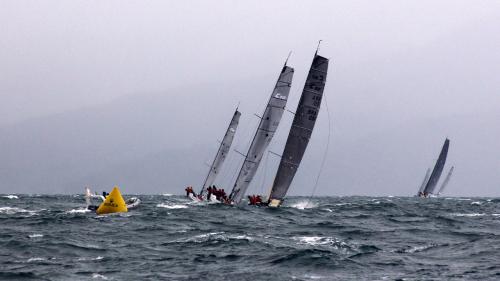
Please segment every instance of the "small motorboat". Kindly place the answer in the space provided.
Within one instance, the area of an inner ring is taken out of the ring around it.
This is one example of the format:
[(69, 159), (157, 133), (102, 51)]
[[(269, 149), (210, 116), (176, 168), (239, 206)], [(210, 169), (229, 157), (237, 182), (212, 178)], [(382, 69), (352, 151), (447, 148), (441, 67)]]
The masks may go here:
[(128, 210), (137, 208), (141, 202), (141, 200), (139, 198), (135, 197), (130, 197), (132, 198), (128, 198), (125, 202), (126, 205)]

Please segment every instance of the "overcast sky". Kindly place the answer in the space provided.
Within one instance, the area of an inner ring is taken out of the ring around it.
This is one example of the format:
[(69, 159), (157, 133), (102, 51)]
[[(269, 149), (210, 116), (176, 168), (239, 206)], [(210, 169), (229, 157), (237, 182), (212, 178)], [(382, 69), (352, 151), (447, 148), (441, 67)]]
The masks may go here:
[[(500, 111), (500, 1), (279, 1), (37, 1), (0, 1), (0, 126), (8, 127), (34, 118), (112, 103), (117, 99), (153, 93), (165, 97), (174, 104), (182, 102), (182, 94), (194, 100), (203, 95), (204, 106), (213, 110), (224, 110), (241, 102), (249, 117), (254, 112), (261, 112), (269, 93), (260, 90), (255, 96), (243, 95), (240, 87), (251, 88), (259, 80), (270, 92), (277, 74), (289, 51), (293, 51), (289, 63), (296, 69), (289, 105), (295, 107), (318, 40), (323, 40), (319, 53), (331, 59), (330, 72), (325, 93), (332, 113), (335, 135), (358, 140), (363, 136), (401, 126), (407, 122), (420, 122), (441, 117), (489, 114)], [(447, 132), (436, 132), (436, 140), (426, 153), (425, 163), (432, 162)], [(221, 92), (179, 92), (194, 85), (199, 89), (205, 84), (217, 85)], [(203, 116), (204, 125), (220, 121), (219, 117)], [(179, 115), (190, 109), (182, 106), (171, 110)], [(242, 126), (252, 127), (247, 117), (242, 117)], [(326, 122), (324, 113), (320, 127)], [(194, 113), (191, 118), (201, 118)]]
[[(482, 33), (483, 25), (497, 24), (489, 30), (484, 30), (483, 36), (495, 36), (498, 48), (499, 24), (500, 2), (496, 1), (277, 1), (36, 1), (0, 1), (0, 124), (11, 123), (31, 117), (66, 111), (88, 105), (99, 104), (120, 96), (154, 91), (161, 92), (186, 84), (207, 82), (222, 83), (226, 80), (245, 80), (275, 72), (276, 65), (283, 61), (289, 50), (295, 51), (289, 63), (306, 68), (318, 39), (323, 39), (321, 53), (331, 58), (339, 68), (355, 68), (367, 61), (382, 59), (390, 61), (392, 56), (400, 56), (426, 48), (434, 42), (456, 33), (467, 32)], [(498, 109), (500, 102), (500, 94), (479, 97), (470, 93), (453, 93), (453, 100), (470, 105), (469, 112), (483, 108)], [(441, 93), (421, 93), (418, 99), (428, 103)], [(456, 103), (444, 106), (443, 111), (458, 111)], [(491, 55), (491, 63), (499, 63), (498, 49)], [(359, 105), (359, 100), (344, 100), (345, 105)], [(386, 101), (372, 99), (361, 102), (373, 104)], [(433, 76), (432, 69), (423, 68), (429, 76)], [(469, 50), (472, 54), (482, 50)], [(465, 65), (474, 68), (478, 65)]]

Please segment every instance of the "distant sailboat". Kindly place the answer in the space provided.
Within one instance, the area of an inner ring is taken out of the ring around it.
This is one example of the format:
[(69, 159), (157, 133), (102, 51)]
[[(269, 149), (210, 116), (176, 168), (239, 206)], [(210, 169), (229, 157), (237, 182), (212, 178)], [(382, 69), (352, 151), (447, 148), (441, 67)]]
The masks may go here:
[(292, 67), (287, 66), (285, 62), (273, 91), (263, 114), (257, 130), (246, 155), (239, 173), (229, 197), (230, 202), (237, 204), (241, 201), (258, 168), (264, 152), (271, 141), (277, 129), (283, 114), (287, 101), (293, 77), (294, 71)]
[(449, 171), (439, 190), (437, 194), (438, 195), (440, 195), (442, 193), (449, 182), (451, 177), (454, 170), (454, 166), (452, 166)]
[(230, 123), (223, 138), (216, 155), (210, 167), (210, 169), (206, 177), (199, 195), (203, 195), (206, 190), (209, 186), (212, 186), (229, 151), (235, 135), (238, 126), (241, 113), (237, 108), (234, 113)]
[(327, 76), (329, 60), (327, 58), (317, 55), (317, 50), (310, 68), (292, 124), (281, 159), (268, 200), (268, 205), (272, 207), (276, 207), (280, 206), (289, 188), (298, 169), (312, 134), (320, 108)]
[(434, 191), (437, 185), (445, 165), (449, 147), (450, 143), (449, 139), (446, 138), (437, 161), (427, 182), (423, 191), (423, 193), (420, 193), (419, 196), (427, 197), (432, 194), (434, 194)]

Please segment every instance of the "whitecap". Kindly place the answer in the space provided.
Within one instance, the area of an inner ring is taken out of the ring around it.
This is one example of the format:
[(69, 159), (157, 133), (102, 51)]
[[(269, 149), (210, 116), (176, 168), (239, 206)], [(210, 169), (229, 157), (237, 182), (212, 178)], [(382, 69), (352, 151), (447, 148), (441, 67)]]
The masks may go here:
[(472, 204), (470, 205), (480, 205), (483, 203), (479, 201), (475, 201), (470, 203)]
[(82, 208), (84, 209), (73, 209), (65, 212), (69, 214), (82, 213), (87, 213), (92, 211), (86, 208)]
[(333, 237), (308, 236), (298, 236), (296, 237), (292, 237), (293, 240), (298, 241), (299, 244), (305, 244), (313, 246), (326, 245), (331, 245), (335, 247), (335, 248), (347, 246), (347, 244)]
[(18, 199), (20, 198), (16, 195), (6, 195), (1, 197), (4, 197), (2, 198), (14, 199)]
[(107, 280), (109, 279), (105, 276), (97, 273), (93, 273), (92, 276), (93, 279), (100, 279)]
[(156, 207), (171, 209), (181, 209), (188, 208), (188, 206), (187, 205), (177, 204), (170, 205), (168, 204), (161, 203), (156, 205), (158, 206)]
[(470, 214), (464, 213), (455, 213), (453, 214), (452, 215), (452, 216), (463, 217), (470, 217), (485, 216), (485, 214), (483, 213), (468, 213)]
[(328, 208), (327, 208), (322, 209), (329, 212), (333, 212), (334, 211)]
[(94, 258), (86, 257), (78, 258), (77, 261), (95, 261), (102, 260), (103, 258), (102, 256), (98, 256)]
[(335, 206), (339, 206), (352, 205), (352, 203), (339, 203), (335, 204)]
[(242, 240), (252, 241), (255, 240), (251, 237), (246, 235), (239, 235), (235, 236), (229, 236), (229, 239)]
[(161, 195), (164, 196), (169, 197), (174, 195), (169, 193), (165, 193)]
[(26, 261), (29, 262), (34, 262), (47, 260), (45, 258), (37, 257), (33, 257), (31, 258), (30, 258)]
[[(26, 210), (21, 208), (13, 207), (0, 207), (0, 213), (8, 214), (25, 213), (34, 214), (38, 212), (36, 211)], [(44, 209), (40, 210), (41, 211)]]
[(313, 203), (309, 201), (302, 201), (295, 203), (289, 206), (295, 208), (302, 210), (305, 209), (315, 208), (319, 205), (317, 203)]
[(403, 250), (403, 252), (408, 253), (412, 253), (419, 252), (423, 251), (432, 247), (434, 247), (434, 245), (421, 245), (423, 246), (418, 246), (412, 247), (409, 249)]
[(35, 233), (36, 234), (31, 234), (27, 236), (30, 238), (40, 238), (44, 236), (43, 234), (39, 234)]

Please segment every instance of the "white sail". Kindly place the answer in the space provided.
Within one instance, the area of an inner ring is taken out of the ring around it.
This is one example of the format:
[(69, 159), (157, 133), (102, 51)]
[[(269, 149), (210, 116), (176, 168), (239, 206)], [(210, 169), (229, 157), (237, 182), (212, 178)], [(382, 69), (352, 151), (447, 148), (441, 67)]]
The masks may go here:
[(293, 76), (294, 69), (285, 65), (283, 68), (263, 114), (256, 133), (252, 141), (231, 193), (229, 197), (235, 204), (239, 203), (245, 194), (247, 189), (251, 182), (258, 168), (264, 152), (271, 141), (277, 129), (283, 114), (288, 98)]
[(220, 145), (217, 153), (213, 161), (209, 171), (202, 187), (200, 194), (203, 195), (206, 189), (213, 184), (226, 157), (228, 153), (232, 143), (238, 126), (241, 113), (236, 109), (222, 141)]

